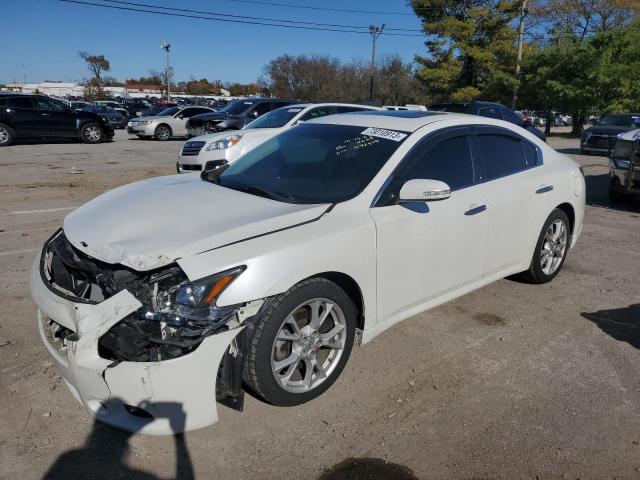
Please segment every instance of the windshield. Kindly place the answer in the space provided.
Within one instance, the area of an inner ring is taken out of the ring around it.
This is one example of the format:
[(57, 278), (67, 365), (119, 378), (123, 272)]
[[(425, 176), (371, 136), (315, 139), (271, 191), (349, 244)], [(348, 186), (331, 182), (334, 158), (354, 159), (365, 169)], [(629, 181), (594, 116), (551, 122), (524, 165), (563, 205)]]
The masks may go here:
[(214, 181), (223, 186), (281, 201), (299, 204), (316, 204), (341, 202), (353, 198), (364, 189), (408, 135), (404, 133), (356, 126), (313, 124), (303, 124), (271, 139), (250, 151), (226, 168)]
[(284, 107), (265, 114), (252, 122), (244, 128), (246, 129), (267, 128), (279, 128), (283, 126), (304, 109), (303, 107), (292, 107), (294, 108)]
[(156, 115), (159, 116), (171, 116), (178, 112), (181, 109), (177, 107), (171, 107), (161, 111)]
[(608, 126), (629, 127), (633, 126), (635, 121), (639, 118), (638, 116), (628, 115), (607, 115), (598, 122), (598, 126)]
[(244, 112), (253, 106), (255, 102), (244, 100), (239, 100), (232, 102), (227, 105), (218, 111), (230, 114), (240, 114)]

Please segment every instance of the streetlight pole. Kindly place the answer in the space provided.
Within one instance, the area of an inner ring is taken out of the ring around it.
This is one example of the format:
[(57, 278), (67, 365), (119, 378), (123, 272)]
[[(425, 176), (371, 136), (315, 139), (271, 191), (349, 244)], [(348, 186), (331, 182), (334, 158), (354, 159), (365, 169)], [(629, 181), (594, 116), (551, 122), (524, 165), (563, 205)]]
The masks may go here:
[(516, 84), (514, 88), (512, 100), (512, 107), (515, 111), (517, 105), (519, 84), (520, 80), (521, 63), (523, 52), (524, 37), (525, 25), (525, 17), (527, 13), (527, 0), (522, 0), (518, 36), (518, 41), (516, 65), (515, 74), (516, 80)]
[(171, 44), (167, 42), (162, 42), (161, 47), (166, 53), (166, 69), (165, 76), (167, 85), (167, 101), (170, 102), (170, 80), (171, 82), (170, 73), (170, 52)]
[(372, 51), (371, 64), (370, 81), (370, 85), (369, 100), (372, 101), (373, 99), (373, 93), (375, 70), (375, 60), (376, 42), (377, 38), (381, 35), (385, 25), (384, 23), (379, 27), (372, 25), (369, 26), (370, 33), (372, 36)]

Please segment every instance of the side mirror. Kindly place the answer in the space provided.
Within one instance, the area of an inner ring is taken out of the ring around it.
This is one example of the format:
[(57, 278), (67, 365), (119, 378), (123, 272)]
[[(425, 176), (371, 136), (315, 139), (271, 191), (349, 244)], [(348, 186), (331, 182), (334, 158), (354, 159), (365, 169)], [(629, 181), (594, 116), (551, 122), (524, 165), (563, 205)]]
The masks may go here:
[(294, 122), (293, 126), (298, 125), (305, 123), (305, 120), (300, 120), (302, 119), (298, 120), (295, 122)]
[(442, 200), (449, 198), (451, 194), (451, 189), (446, 183), (438, 180), (424, 179), (414, 179), (406, 182), (401, 188), (399, 195), (399, 202), (431, 201)]
[(177, 117), (179, 119), (184, 119), (184, 115), (182, 114), (178, 114)]

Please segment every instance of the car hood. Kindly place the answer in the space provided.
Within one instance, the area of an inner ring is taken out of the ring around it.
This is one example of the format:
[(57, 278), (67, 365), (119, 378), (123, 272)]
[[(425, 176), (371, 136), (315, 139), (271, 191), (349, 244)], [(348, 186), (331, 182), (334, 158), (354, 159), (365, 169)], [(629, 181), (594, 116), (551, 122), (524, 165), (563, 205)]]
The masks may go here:
[(137, 121), (142, 120), (147, 120), (151, 121), (159, 119), (173, 118), (169, 115), (159, 116), (155, 115), (157, 116), (144, 116), (138, 117), (133, 120)]
[(612, 136), (616, 136), (621, 133), (625, 133), (634, 129), (634, 127), (630, 126), (626, 126), (622, 127), (618, 126), (600, 126), (596, 125), (589, 128), (585, 131), (595, 135)]
[(64, 220), (65, 235), (76, 248), (91, 256), (107, 263), (124, 265), (142, 271), (158, 268), (185, 257), (291, 227), (317, 219), (326, 211), (329, 205), (299, 205), (280, 202), (214, 185), (191, 175), (176, 175), (145, 180), (120, 187), (102, 194), (71, 213)]

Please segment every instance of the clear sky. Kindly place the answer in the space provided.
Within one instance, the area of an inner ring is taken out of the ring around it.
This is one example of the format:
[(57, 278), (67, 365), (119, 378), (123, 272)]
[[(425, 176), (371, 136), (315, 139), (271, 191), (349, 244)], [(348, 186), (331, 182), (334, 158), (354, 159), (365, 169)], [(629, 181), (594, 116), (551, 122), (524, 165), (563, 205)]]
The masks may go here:
[[(268, 61), (282, 54), (328, 54), (347, 61), (354, 58), (371, 59), (371, 38), (369, 34), (359, 34), (304, 30), (219, 22), (192, 18), (184, 18), (109, 9), (50, 0), (0, 0), (0, 46), (0, 82), (24, 81), (23, 64), (30, 83), (46, 80), (78, 81), (89, 75), (78, 54), (80, 50), (103, 55), (112, 63), (110, 75), (120, 80), (146, 75), (150, 69), (160, 70), (164, 68), (165, 56), (159, 45), (164, 41), (172, 43), (172, 61), (175, 81), (204, 77), (213, 80), (248, 82), (255, 81)], [(229, 14), (323, 23), (363, 26), (383, 23), (392, 28), (419, 29), (420, 23), (405, 0), (264, 0), (271, 2), (313, 7), (405, 13), (410, 15), (341, 12), (296, 8), (228, 0), (128, 0), (134, 3)], [(412, 61), (415, 54), (425, 54), (422, 37), (383, 36), (379, 39), (377, 51), (381, 55), (398, 53), (407, 61)], [(105, 0), (82, 0), (99, 4)]]

